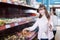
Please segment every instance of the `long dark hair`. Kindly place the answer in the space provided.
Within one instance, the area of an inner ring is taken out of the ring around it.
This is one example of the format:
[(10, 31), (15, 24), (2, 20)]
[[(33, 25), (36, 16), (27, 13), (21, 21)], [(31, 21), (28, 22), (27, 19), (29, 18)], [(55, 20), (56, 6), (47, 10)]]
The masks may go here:
[[(47, 19), (50, 19), (50, 15), (49, 15), (47, 10), (45, 6), (42, 4), (40, 4), (38, 10), (37, 10), (39, 14), (39, 9), (42, 8), (46, 9), (45, 10), (45, 14)], [(43, 16), (40, 14), (39, 17), (40, 18)]]
[(53, 14), (57, 16), (55, 12), (55, 8), (53, 6)]

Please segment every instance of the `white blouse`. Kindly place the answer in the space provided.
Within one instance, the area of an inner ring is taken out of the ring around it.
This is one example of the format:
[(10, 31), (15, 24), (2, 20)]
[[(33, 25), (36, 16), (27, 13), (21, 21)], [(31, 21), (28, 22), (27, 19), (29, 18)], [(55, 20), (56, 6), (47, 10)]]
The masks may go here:
[(56, 25), (58, 24), (58, 20), (57, 16), (53, 15), (51, 15), (51, 19), (53, 23), (54, 29), (52, 30), (57, 30)]
[[(36, 29), (38, 26), (39, 28), (38, 35), (38, 39), (40, 40), (41, 38), (46, 39), (52, 39), (53, 37), (53, 32), (49, 30), (48, 23), (48, 21), (45, 15), (41, 18), (37, 18), (37, 19), (34, 25), (33, 26), (28, 28), (28, 30), (32, 31)], [(52, 22), (49, 23), (53, 26)], [(47, 33), (46, 34), (46, 32), (47, 32)]]

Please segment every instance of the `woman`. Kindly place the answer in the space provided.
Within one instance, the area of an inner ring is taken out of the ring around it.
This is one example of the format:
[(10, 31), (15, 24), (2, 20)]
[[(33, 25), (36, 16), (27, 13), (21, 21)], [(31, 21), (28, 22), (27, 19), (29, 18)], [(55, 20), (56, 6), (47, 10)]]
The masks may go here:
[(54, 36), (53, 40), (55, 40), (55, 36), (57, 28), (56, 29), (57, 22), (57, 18), (58, 20), (56, 13), (55, 14), (55, 9), (53, 9), (55, 8), (51, 9), (51, 16), (50, 14), (51, 18), (51, 19), (53, 22), (54, 29), (53, 30)]
[(39, 27), (38, 36), (38, 40), (51, 40), (53, 38), (53, 34), (52, 30), (53, 26), (52, 22), (50, 21), (50, 17), (47, 11), (45, 6), (41, 4), (39, 7), (38, 11), (40, 15), (39, 18), (38, 17), (35, 23), (32, 27), (27, 28), (26, 27), (23, 31), (27, 30), (32, 31), (36, 29), (38, 27)]

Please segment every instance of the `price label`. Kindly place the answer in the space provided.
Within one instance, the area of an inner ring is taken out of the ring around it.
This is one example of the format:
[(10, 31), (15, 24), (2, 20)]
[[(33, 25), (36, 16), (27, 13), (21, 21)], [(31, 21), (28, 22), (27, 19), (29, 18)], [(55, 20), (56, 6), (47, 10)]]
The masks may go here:
[(10, 25), (6, 25), (6, 28), (10, 28)]
[(15, 26), (20, 25), (17, 23), (15, 23)]

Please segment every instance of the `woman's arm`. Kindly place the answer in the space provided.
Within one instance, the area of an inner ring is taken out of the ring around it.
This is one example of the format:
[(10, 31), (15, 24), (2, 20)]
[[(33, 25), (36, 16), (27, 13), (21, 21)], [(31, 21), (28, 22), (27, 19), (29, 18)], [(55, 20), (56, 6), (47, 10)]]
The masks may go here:
[(35, 23), (34, 22), (33, 26), (23, 29), (26, 30), (32, 31), (36, 29), (38, 25), (39, 21), (38, 23), (39, 20), (37, 19)]
[(53, 22), (51, 18), (48, 22), (50, 30), (53, 30), (54, 26), (53, 28)]

